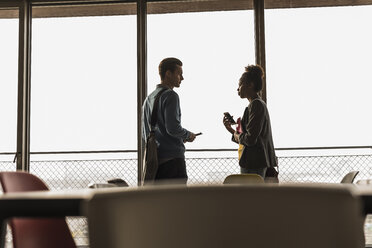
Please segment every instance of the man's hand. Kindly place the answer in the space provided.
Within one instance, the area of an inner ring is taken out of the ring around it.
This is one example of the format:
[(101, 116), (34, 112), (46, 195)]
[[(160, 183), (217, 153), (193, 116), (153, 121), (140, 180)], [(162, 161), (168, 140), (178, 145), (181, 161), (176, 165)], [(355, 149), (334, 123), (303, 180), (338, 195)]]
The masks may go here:
[(193, 142), (195, 140), (196, 136), (194, 133), (190, 132), (190, 135), (187, 141), (188, 142)]

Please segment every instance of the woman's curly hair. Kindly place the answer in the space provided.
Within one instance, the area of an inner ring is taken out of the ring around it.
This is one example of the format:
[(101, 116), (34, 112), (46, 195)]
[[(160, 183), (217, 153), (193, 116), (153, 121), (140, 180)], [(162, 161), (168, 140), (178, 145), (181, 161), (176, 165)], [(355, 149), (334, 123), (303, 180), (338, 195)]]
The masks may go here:
[(245, 83), (253, 83), (255, 91), (258, 92), (262, 90), (263, 84), (264, 71), (262, 67), (259, 65), (249, 65), (245, 67), (245, 72), (242, 74), (241, 81)]

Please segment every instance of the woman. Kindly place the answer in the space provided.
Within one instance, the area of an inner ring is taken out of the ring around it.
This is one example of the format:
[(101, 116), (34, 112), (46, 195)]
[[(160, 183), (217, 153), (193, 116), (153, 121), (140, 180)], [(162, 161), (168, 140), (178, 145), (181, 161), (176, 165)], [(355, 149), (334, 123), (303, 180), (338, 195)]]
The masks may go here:
[(264, 73), (262, 68), (258, 65), (250, 65), (245, 67), (245, 71), (242, 75), (239, 81), (238, 93), (239, 97), (248, 99), (249, 103), (245, 110), (242, 118), (241, 119), (241, 134), (232, 128), (232, 124), (225, 116), (223, 122), (227, 130), (233, 135), (232, 140), (243, 146), (243, 149), (240, 157), (239, 164), (241, 168), (241, 173), (251, 173), (260, 175), (264, 178), (268, 168), (277, 167), (277, 162), (273, 143), (272, 134), (269, 113), (265, 102), (260, 98), (259, 93), (262, 89)]

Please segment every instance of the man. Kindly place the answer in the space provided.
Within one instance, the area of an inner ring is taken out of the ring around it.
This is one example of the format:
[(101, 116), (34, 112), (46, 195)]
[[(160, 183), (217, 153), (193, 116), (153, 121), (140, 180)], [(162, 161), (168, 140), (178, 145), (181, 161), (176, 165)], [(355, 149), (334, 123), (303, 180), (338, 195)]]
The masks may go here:
[(164, 89), (159, 98), (157, 117), (157, 122), (155, 128), (155, 135), (158, 146), (158, 158), (159, 162), (158, 171), (154, 180), (165, 180), (176, 179), (180, 183), (187, 183), (187, 176), (185, 160), (185, 142), (193, 142), (196, 137), (194, 133), (189, 131), (182, 127), (181, 122), (181, 114), (179, 96), (172, 88), (179, 88), (183, 77), (182, 62), (176, 58), (164, 58), (159, 65), (159, 71), (161, 83), (157, 85), (155, 90), (145, 99), (142, 110), (142, 127), (143, 137), (146, 141), (150, 131), (150, 122), (156, 96)]

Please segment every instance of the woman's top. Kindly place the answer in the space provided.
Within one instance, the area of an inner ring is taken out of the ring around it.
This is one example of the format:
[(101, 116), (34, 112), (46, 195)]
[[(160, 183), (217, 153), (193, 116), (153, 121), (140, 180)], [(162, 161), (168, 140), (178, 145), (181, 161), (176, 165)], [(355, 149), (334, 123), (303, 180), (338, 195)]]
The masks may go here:
[(239, 144), (244, 145), (239, 162), (239, 165), (244, 168), (255, 169), (269, 167), (277, 167), (277, 159), (275, 154), (269, 113), (265, 102), (260, 98), (255, 98), (248, 106), (245, 110), (242, 118), (241, 119), (241, 128), (242, 132), (239, 138)]

